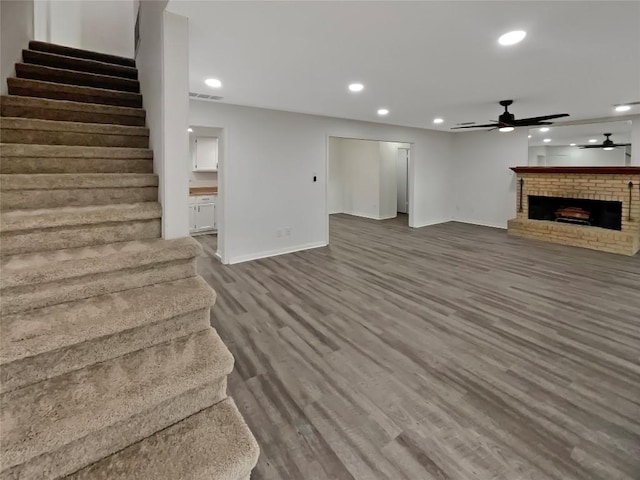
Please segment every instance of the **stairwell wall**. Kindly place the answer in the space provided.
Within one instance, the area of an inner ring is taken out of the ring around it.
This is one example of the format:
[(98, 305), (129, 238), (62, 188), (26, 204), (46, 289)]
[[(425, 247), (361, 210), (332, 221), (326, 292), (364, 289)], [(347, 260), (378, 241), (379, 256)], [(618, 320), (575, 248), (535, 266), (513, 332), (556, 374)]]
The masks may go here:
[(134, 36), (135, 14), (137, 6), (133, 0), (93, 0), (89, 1), (77, 0), (36, 0), (36, 7), (34, 13), (35, 35), (32, 39), (93, 51), (131, 58), (134, 56)]
[(150, 129), (150, 147), (154, 153), (154, 171), (159, 177), (159, 200), (163, 208), (162, 226), (163, 238), (168, 239), (184, 237), (188, 235), (188, 171), (184, 167), (189, 150), (188, 139), (189, 110), (188, 89), (188, 18), (165, 11), (167, 1), (153, 1), (145, 0), (140, 2), (140, 44), (136, 60), (144, 106), (147, 116), (147, 125)]
[(33, 39), (34, 31), (34, 4), (33, 0), (2, 0), (0, 3), (0, 76), (1, 86), (0, 93), (5, 96), (8, 92), (7, 78), (15, 76), (15, 63), (21, 61), (22, 55), (22, 49), (26, 47), (29, 41)]

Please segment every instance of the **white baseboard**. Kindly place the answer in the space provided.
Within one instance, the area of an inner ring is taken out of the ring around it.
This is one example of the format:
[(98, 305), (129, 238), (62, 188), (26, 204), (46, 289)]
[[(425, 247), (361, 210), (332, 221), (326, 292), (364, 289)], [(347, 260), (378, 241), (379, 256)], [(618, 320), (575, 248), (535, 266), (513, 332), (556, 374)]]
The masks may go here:
[(269, 257), (287, 254), (305, 250), (327, 246), (327, 242), (316, 242), (307, 244), (268, 251), (265, 251), (251, 254), (243, 255), (231, 258), (229, 264), (235, 264)]
[(410, 225), (411, 228), (419, 228), (446, 223), (451, 221), (453, 220), (447, 219), (446, 220), (442, 220), (424, 223), (422, 224)]
[(508, 226), (504, 225), (499, 225), (474, 221), (463, 220), (459, 219), (454, 219), (450, 221), (461, 223), (475, 225), (487, 227), (496, 228), (506, 230)]

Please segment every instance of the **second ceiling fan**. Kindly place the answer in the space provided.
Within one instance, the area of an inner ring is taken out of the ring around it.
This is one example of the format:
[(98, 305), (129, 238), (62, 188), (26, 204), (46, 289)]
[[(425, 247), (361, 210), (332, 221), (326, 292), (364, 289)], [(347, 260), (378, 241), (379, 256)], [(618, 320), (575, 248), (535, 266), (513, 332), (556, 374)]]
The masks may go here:
[(516, 119), (514, 115), (508, 111), (508, 107), (513, 104), (513, 100), (503, 100), (498, 103), (506, 109), (498, 118), (498, 120), (493, 123), (485, 124), (477, 124), (454, 127), (451, 128), (453, 129), (485, 128), (490, 127), (489, 130), (493, 130), (498, 129), (504, 132), (512, 131), (516, 127), (552, 125), (548, 120), (569, 116), (570, 115), (565, 113), (559, 114), (554, 114), (520, 119)]
[(606, 138), (601, 144), (581, 145), (580, 144), (579, 148), (584, 149), (597, 149), (612, 150), (617, 147), (624, 147), (631, 146), (631, 143), (616, 143), (610, 139), (612, 133), (605, 133), (603, 134)]

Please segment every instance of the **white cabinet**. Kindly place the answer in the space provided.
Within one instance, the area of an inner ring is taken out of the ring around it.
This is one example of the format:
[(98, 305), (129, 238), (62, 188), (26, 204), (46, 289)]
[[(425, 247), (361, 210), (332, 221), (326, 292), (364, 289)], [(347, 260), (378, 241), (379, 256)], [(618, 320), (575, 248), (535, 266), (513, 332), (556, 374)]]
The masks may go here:
[(214, 231), (217, 229), (216, 222), (216, 214), (215, 210), (217, 197), (213, 195), (209, 195), (207, 196), (190, 196), (189, 201), (189, 227), (190, 233), (200, 233)]
[(193, 156), (193, 171), (200, 172), (217, 172), (218, 166), (218, 138), (210, 137), (199, 137), (195, 139), (195, 152)]
[(207, 230), (213, 230), (216, 228), (215, 223), (215, 203), (207, 203), (203, 204), (197, 204), (197, 212), (195, 213), (196, 219), (196, 227), (198, 231)]

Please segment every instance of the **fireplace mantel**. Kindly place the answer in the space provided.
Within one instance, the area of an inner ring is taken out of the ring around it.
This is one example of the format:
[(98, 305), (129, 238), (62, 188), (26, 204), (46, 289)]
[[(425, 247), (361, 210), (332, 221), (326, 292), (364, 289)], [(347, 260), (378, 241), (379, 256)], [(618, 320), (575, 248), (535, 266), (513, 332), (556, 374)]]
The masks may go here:
[(596, 167), (580, 166), (561, 166), (551, 167), (529, 166), (518, 166), (509, 168), (516, 173), (552, 174), (623, 174), (640, 175), (640, 166), (600, 166)]

